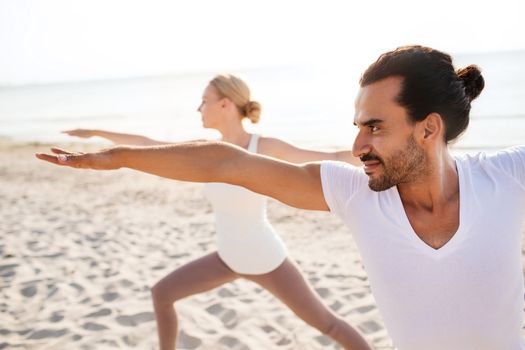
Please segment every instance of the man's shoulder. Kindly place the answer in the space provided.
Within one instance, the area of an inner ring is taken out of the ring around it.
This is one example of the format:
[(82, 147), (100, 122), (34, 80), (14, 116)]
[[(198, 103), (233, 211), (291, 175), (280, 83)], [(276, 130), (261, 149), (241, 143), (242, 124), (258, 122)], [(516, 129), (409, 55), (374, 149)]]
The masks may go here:
[(456, 161), (465, 164), (478, 164), (482, 165), (501, 161), (516, 160), (518, 161), (523, 160), (525, 161), (525, 145), (518, 145), (510, 147), (504, 149), (493, 151), (482, 151), (474, 153), (468, 153), (461, 155), (455, 157)]
[(368, 178), (361, 167), (357, 167), (348, 163), (337, 161), (323, 161), (321, 164), (321, 178), (323, 190), (326, 199), (329, 201), (336, 198), (345, 199), (352, 198), (357, 192), (366, 187), (367, 189)]
[(510, 180), (519, 184), (519, 187), (525, 189), (525, 145), (519, 145), (493, 152), (481, 152), (474, 154), (468, 154), (455, 158), (458, 165), (473, 176), (488, 176), (492, 178), (498, 178)]

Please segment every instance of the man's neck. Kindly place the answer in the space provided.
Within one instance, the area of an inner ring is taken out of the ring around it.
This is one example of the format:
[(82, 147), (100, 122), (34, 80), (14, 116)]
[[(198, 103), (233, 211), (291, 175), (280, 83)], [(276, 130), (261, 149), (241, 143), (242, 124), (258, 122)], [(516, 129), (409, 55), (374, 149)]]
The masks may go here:
[(430, 212), (438, 211), (442, 208), (450, 203), (458, 200), (459, 196), (459, 186), (458, 175), (454, 158), (444, 149), (440, 154), (429, 156), (429, 171), (409, 183), (402, 183), (397, 186), (403, 205), (411, 207), (416, 210), (422, 210)]
[(429, 170), (415, 181), (398, 185), (398, 189), (406, 215), (414, 231), (424, 243), (435, 249), (439, 249), (449, 242), (459, 229), (460, 217), (460, 206), (459, 179), (454, 159), (447, 153), (429, 160)]

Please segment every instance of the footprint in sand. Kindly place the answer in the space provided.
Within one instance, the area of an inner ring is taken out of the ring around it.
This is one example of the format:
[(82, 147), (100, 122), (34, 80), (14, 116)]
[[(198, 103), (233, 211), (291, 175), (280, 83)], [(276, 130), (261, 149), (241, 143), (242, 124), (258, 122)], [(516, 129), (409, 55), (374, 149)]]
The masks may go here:
[(19, 266), (19, 264), (8, 264), (6, 265), (0, 265), (0, 277), (7, 278), (7, 277), (11, 277), (16, 275), (16, 271), (13, 269)]
[(119, 294), (115, 292), (107, 292), (102, 295), (103, 300), (107, 302), (110, 302), (118, 298), (119, 296)]
[(52, 329), (41, 329), (43, 330), (38, 330), (31, 333), (31, 335), (27, 338), (31, 340), (36, 339), (36, 340), (48, 338), (57, 338), (62, 336), (69, 332), (68, 331), (67, 329), (60, 329), (56, 330)]
[(68, 285), (73, 288), (77, 291), (78, 295), (81, 295), (84, 291), (85, 290), (83, 286), (77, 283), (73, 282)]
[(129, 316), (128, 315), (118, 316), (116, 320), (120, 325), (125, 326), (131, 327), (136, 326), (142, 323), (149, 322), (154, 320), (154, 314), (151, 312), (144, 312)]
[(168, 255), (168, 258), (173, 259), (175, 259), (187, 257), (191, 255), (188, 253), (184, 253), (180, 254)]
[(220, 290), (219, 288), (218, 295), (221, 297), (233, 297), (235, 294), (233, 292), (226, 288), (221, 288)]
[(222, 322), (226, 328), (230, 329), (236, 326), (238, 322), (237, 314), (234, 310), (230, 309), (224, 308), (221, 303), (217, 303), (206, 308), (207, 312), (219, 318)]
[(110, 315), (112, 313), (111, 309), (107, 308), (104, 308), (97, 311), (86, 315), (83, 317), (88, 318), (99, 317), (106, 316)]
[(320, 278), (318, 277), (312, 277), (308, 278), (308, 279), (311, 285), (314, 285), (320, 281)]
[(327, 347), (333, 344), (334, 344), (333, 340), (329, 337), (325, 335), (318, 335), (320, 336), (316, 336), (315, 338), (323, 347)]
[(289, 345), (292, 341), (284, 335), (280, 335), (279, 333), (280, 333), (277, 329), (270, 325), (265, 325), (261, 327), (263, 331), (271, 336), (277, 336), (280, 338), (274, 343), (278, 346), (280, 346)]
[(325, 298), (330, 295), (330, 293), (329, 289), (324, 287), (319, 287), (321, 288), (315, 288), (315, 291), (322, 297), (320, 298)]
[(370, 334), (378, 331), (382, 329), (381, 325), (374, 321), (367, 321), (358, 325), (358, 328), (365, 334)]
[(375, 309), (375, 306), (373, 305), (366, 305), (364, 306), (363, 306), (355, 308), (355, 311), (361, 314), (363, 314)]
[(63, 316), (62, 311), (56, 311), (54, 312), (53, 312), (49, 319), (50, 322), (54, 323), (59, 322), (63, 319), (64, 319), (64, 314)]
[(30, 298), (36, 295), (37, 291), (36, 285), (35, 287), (33, 284), (22, 289), (20, 292), (24, 297)]
[(349, 295), (344, 297), (347, 297), (349, 299), (355, 298), (360, 299), (364, 298), (367, 294), (362, 292), (354, 292)]
[(49, 299), (55, 295), (58, 291), (59, 290), (57, 286), (53, 284), (48, 284), (47, 287), (47, 295), (46, 299)]
[(195, 349), (200, 346), (202, 342), (199, 338), (195, 337), (192, 336), (188, 334), (183, 330), (182, 329), (177, 337), (177, 342), (176, 347), (178, 348), (191, 350), (189, 349)]
[(335, 301), (329, 306), (331, 310), (337, 312), (343, 305), (344, 304), (337, 300)]
[(265, 333), (269, 333), (276, 332), (276, 329), (273, 327), (269, 325), (265, 325), (261, 327), (262, 329)]
[(24, 335), (28, 334), (32, 332), (32, 329), (23, 329), (25, 330), (16, 331), (17, 334), (21, 336), (26, 336)]
[(223, 345), (224, 345), (230, 349), (239, 350), (250, 350), (250, 348), (239, 340), (237, 338), (229, 336), (224, 336), (220, 338), (219, 343)]
[(292, 340), (291, 340), (285, 336), (283, 336), (277, 343), (276, 341), (276, 345), (281, 346), (283, 346), (288, 345), (292, 343)]
[(126, 335), (121, 338), (124, 343), (129, 347), (135, 347), (138, 345), (138, 341), (136, 337), (127, 335)]
[(98, 331), (110, 329), (108, 327), (101, 324), (96, 323), (92, 322), (87, 322), (81, 327), (85, 329), (85, 330), (94, 331)]
[(134, 286), (134, 282), (131, 281), (127, 279), (122, 279), (117, 282), (121, 285), (119, 286), (121, 286), (125, 288), (129, 288), (133, 286)]

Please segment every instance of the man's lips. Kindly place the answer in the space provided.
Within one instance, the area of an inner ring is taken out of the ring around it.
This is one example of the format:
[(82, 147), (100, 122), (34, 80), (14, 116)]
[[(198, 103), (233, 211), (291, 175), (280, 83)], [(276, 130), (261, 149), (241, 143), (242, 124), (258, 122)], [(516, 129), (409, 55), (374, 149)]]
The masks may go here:
[(377, 160), (371, 160), (363, 162), (364, 165), (364, 169), (365, 173), (370, 173), (381, 165), (381, 162)]

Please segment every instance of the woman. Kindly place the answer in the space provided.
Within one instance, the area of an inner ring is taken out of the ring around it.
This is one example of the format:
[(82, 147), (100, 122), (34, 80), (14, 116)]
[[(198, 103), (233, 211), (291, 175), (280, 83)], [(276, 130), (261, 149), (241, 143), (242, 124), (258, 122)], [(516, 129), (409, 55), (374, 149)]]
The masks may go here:
[[(322, 302), (302, 276), (296, 264), (288, 258), (285, 245), (266, 219), (266, 197), (237, 186), (220, 183), (206, 184), (206, 192), (215, 212), (218, 250), (180, 267), (163, 278), (152, 289), (152, 296), (157, 323), (160, 348), (164, 350), (175, 348), (178, 323), (174, 303), (182, 298), (214, 288), (238, 278), (244, 278), (259, 284), (280, 299), (297, 315), (306, 322), (332, 338), (346, 349), (371, 349), (359, 333), (343, 320), (332, 313)], [(243, 127), (242, 119), (247, 118), (255, 124), (259, 119), (261, 108), (259, 102), (251, 101), (249, 87), (240, 79), (231, 75), (218, 75), (206, 86), (199, 109), (204, 127), (219, 130), (224, 141), (244, 148), (251, 152), (273, 157), (296, 163), (328, 159), (350, 161), (354, 160), (349, 151), (331, 152), (319, 152), (300, 149), (278, 139), (249, 134)], [(76, 129), (64, 132), (69, 135), (83, 137), (101, 136), (118, 144), (147, 145), (159, 145), (168, 143), (153, 140), (146, 137), (95, 130)]]

